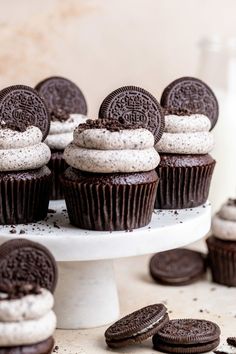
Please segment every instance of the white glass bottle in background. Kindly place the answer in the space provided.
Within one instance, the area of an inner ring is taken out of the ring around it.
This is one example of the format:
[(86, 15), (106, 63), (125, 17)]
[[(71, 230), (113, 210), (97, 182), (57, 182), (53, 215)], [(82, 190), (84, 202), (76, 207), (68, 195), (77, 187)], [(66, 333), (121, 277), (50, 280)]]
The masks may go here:
[(229, 197), (236, 198), (236, 38), (225, 40), (213, 37), (202, 41), (199, 46), (201, 50), (197, 76), (208, 83), (218, 97), (220, 114), (217, 124), (213, 131), (215, 140), (215, 146), (211, 154), (215, 158), (217, 162), (214, 173), (209, 198), (212, 203), (213, 212), (219, 209), (220, 205)]

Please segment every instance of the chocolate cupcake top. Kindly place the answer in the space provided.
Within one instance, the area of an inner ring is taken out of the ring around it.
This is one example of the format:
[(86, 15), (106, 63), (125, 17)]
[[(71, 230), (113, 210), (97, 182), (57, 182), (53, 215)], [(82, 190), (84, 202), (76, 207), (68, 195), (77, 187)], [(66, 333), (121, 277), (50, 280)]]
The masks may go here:
[(154, 147), (154, 138), (152, 133), (148, 130), (139, 125), (124, 124), (118, 120), (100, 119), (94, 121), (90, 120), (78, 127), (74, 132), (74, 140), (65, 150), (64, 157), (67, 163), (74, 168), (84, 171), (96, 173), (110, 173), (121, 172), (125, 173), (147, 171), (154, 169), (159, 164), (159, 156)]
[(86, 121), (87, 105), (84, 95), (77, 85), (68, 79), (61, 77), (49, 77), (36, 85), (36, 89), (45, 100), (48, 106), (51, 118), (51, 122), (50, 131), (46, 141), (49, 147), (54, 150), (64, 150), (67, 145), (73, 140), (73, 131), (78, 125)]
[(177, 154), (205, 154), (209, 153), (212, 149), (214, 145), (213, 135), (209, 131), (211, 127), (211, 123), (207, 116), (202, 114), (194, 113), (192, 114), (189, 112), (175, 110), (165, 110), (165, 128), (164, 133), (161, 139), (156, 146), (157, 151), (164, 153)]
[(218, 213), (215, 214), (212, 221), (212, 231), (215, 237), (224, 240), (232, 241), (236, 241), (236, 200), (234, 199), (228, 199), (221, 207)]
[[(0, 347), (11, 346), (29, 345), (43, 341), (50, 337), (56, 329), (56, 316), (52, 310), (54, 303), (53, 295), (48, 290), (41, 288), (36, 291), (35, 286), (31, 286), (30, 284), (24, 284), (26, 285), (16, 286), (16, 289), (11, 288), (7, 289), (1, 289), (0, 298)], [(14, 293), (13, 299), (11, 298), (13, 293)]]

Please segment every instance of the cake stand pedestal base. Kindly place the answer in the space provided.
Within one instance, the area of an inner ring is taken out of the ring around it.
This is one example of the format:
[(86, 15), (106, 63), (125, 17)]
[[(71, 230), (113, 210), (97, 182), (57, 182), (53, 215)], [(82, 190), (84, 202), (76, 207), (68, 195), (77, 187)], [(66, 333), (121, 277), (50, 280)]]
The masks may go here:
[(111, 323), (117, 319), (119, 315), (119, 302), (113, 268), (113, 262), (110, 260), (101, 260), (97, 261), (71, 262), (58, 262), (59, 272), (60, 276), (55, 296), (56, 301), (55, 306), (55, 311), (57, 315), (58, 323), (57, 327), (63, 329), (72, 329), (96, 327)]

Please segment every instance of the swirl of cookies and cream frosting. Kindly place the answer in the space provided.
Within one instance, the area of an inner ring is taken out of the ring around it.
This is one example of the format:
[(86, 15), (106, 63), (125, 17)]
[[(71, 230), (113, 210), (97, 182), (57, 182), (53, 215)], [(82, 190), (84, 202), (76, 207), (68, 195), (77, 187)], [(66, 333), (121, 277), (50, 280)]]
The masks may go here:
[(36, 169), (46, 165), (49, 160), (51, 155), (50, 150), (46, 144), (42, 142), (42, 133), (40, 129), (31, 125), (30, 127), (27, 127), (25, 131), (17, 131), (6, 127), (0, 129), (0, 171), (15, 171)]
[(134, 172), (149, 171), (155, 168), (159, 164), (160, 158), (154, 147), (154, 137), (148, 130), (141, 127), (125, 126), (116, 121), (113, 122), (102, 120), (87, 123), (77, 128), (74, 133), (74, 141), (65, 149), (64, 156), (67, 163), (74, 168), (84, 171), (96, 173), (113, 173), (117, 172), (127, 173)]
[(64, 150), (67, 145), (72, 142), (73, 138), (73, 132), (75, 128), (81, 124), (86, 122), (87, 118), (85, 115), (79, 114), (70, 114), (67, 120), (52, 120), (51, 123), (49, 135), (47, 137), (45, 141), (48, 146), (53, 150)]
[(6, 293), (0, 292), (0, 346), (5, 347), (23, 345), (31, 345), (45, 340), (52, 336), (56, 327), (56, 317), (52, 309), (54, 302), (52, 294), (48, 290), (40, 288), (37, 292), (32, 291), (27, 294), (12, 298)]
[(232, 199), (230, 199), (225, 203), (224, 203), (218, 213), (213, 217), (212, 224), (212, 231), (215, 237), (216, 237), (223, 240), (227, 240), (236, 241), (236, 200)]
[(214, 145), (214, 141), (213, 136), (211, 132), (209, 132), (211, 125), (210, 121), (207, 116), (201, 114), (181, 115), (173, 114), (169, 114), (165, 116), (165, 130), (162, 137), (156, 145), (157, 152), (179, 154), (205, 154), (209, 153), (212, 149)]

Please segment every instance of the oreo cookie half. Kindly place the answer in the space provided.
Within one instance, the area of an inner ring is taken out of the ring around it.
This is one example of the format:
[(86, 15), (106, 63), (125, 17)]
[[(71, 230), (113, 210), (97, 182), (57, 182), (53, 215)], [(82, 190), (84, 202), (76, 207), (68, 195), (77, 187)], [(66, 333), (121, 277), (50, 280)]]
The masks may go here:
[(48, 112), (47, 107), (44, 101), (39, 95), (37, 91), (27, 86), (21, 85), (16, 85), (5, 88), (0, 91), (0, 127), (8, 127), (15, 130), (24, 131), (27, 127), (32, 125), (37, 127), (41, 130), (43, 135), (44, 140), (47, 136), (49, 131), (50, 123), (50, 117)]
[(44, 99), (48, 107), (50, 114), (54, 116), (58, 116), (63, 119), (64, 116), (75, 113), (86, 115), (87, 113), (87, 104), (84, 96), (82, 92), (76, 84), (66, 78), (60, 77), (54, 76), (56, 77), (50, 77), (38, 83), (35, 88)]
[(206, 269), (206, 261), (204, 256), (202, 253), (191, 250), (185, 249), (178, 249), (157, 253), (151, 258), (149, 266), (150, 273), (153, 279), (158, 282), (163, 284), (170, 285), (180, 286), (181, 285), (187, 285), (192, 283), (201, 277), (205, 273)]
[(0, 284), (12, 285), (21, 283), (23, 284), (27, 283), (31, 284), (35, 284), (54, 292), (57, 282), (58, 274), (56, 262), (50, 251), (42, 245), (28, 240), (19, 239), (15, 239), (6, 242), (0, 246)]
[(169, 320), (167, 310), (163, 304), (155, 304), (143, 308), (128, 315), (118, 321), (108, 328), (105, 333), (105, 339), (108, 346), (112, 348), (119, 348), (124, 346), (142, 342), (153, 335), (165, 325)]
[(100, 107), (99, 114), (99, 118), (109, 118), (122, 120), (126, 123), (140, 125), (149, 130), (153, 133), (155, 140), (155, 144), (159, 141), (163, 133), (164, 129), (164, 115), (161, 107), (156, 98), (147, 91), (141, 88), (133, 86), (126, 86), (118, 89), (114, 91), (107, 96), (102, 103)]
[(210, 119), (211, 123), (211, 129), (213, 129), (218, 119), (219, 112), (219, 108), (217, 99), (215, 95), (209, 86), (202, 81), (196, 78), (190, 77), (183, 77), (174, 81), (167, 86), (163, 92), (161, 98), (161, 104), (165, 109), (184, 110), (194, 113), (204, 114)]
[(54, 341), (53, 337), (51, 337), (39, 343), (38, 343), (30, 345), (26, 345), (13, 347), (0, 347), (0, 354), (49, 354), (52, 352), (54, 345)]
[(158, 333), (154, 335), (153, 340), (154, 349), (168, 353), (202, 353), (210, 351), (214, 349), (219, 345), (220, 339), (220, 329), (217, 324), (210, 321), (194, 319), (176, 319), (168, 322)]

